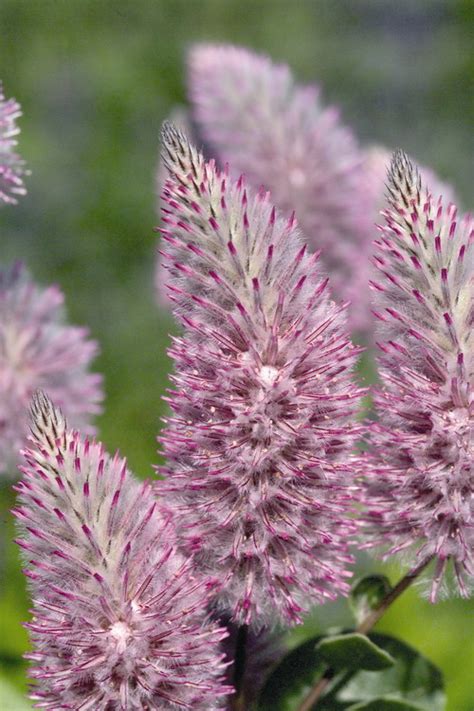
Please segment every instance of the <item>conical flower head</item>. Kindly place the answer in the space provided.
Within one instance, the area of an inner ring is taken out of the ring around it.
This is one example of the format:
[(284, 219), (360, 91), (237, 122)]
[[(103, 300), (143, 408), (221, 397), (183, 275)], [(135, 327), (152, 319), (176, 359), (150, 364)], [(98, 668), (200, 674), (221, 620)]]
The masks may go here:
[(419, 560), (432, 556), (437, 560), (430, 598), (435, 601), (448, 561), (452, 561), (459, 591), (466, 595), (474, 577), (474, 379), (474, 224), (470, 215), (458, 221), (455, 205), (445, 206), (422, 184), (417, 170), (402, 151), (394, 155), (388, 182), (389, 207), (375, 258), (378, 276), (373, 282), (383, 357), (381, 375), (384, 387), (377, 397), (381, 424), (374, 429), (375, 471), (369, 494), (372, 500), (371, 519), (374, 529), (381, 532), (380, 541), (391, 544), (388, 554), (400, 551), (415, 551)]
[(37, 287), (21, 263), (5, 270), (0, 269), (0, 474), (14, 474), (19, 449), (24, 445), (28, 429), (27, 420), (29, 401), (36, 389), (45, 388), (68, 415), (75, 426), (87, 428), (92, 415), (100, 411), (99, 404), (103, 397), (100, 375), (88, 373), (89, 364), (98, 351), (96, 342), (89, 339), (87, 329), (69, 326), (65, 322), (62, 293), (55, 285), (44, 289)]
[(293, 219), (278, 217), (265, 192), (248, 192), (242, 179), (235, 182), (202, 158), (181, 133), (167, 126), (164, 131), (165, 158), (171, 175), (164, 191), (164, 236), (171, 293), (185, 330), (183, 337), (176, 339), (170, 353), (175, 363), (174, 390), (169, 398), (173, 413), (162, 436), (168, 462), (163, 471), (168, 480), (157, 485), (178, 515), (183, 548), (194, 553), (196, 564), (218, 574), (223, 584), (218, 603), (239, 623), (265, 624), (296, 621), (307, 604), (347, 592), (349, 556), (346, 549), (353, 527), (349, 513), (353, 488), (350, 454), (356, 433), (352, 420), (360, 394), (350, 375), (357, 355), (344, 330), (343, 308), (335, 305), (327, 295), (327, 280), (320, 277), (316, 256), (307, 254)]
[[(364, 165), (366, 177), (366, 183), (364, 189), (368, 192), (373, 211), (371, 222), (375, 225), (379, 220), (380, 212), (385, 209), (386, 197), (386, 178), (392, 161), (393, 151), (384, 146), (372, 145), (364, 152)], [(442, 179), (429, 167), (418, 164), (417, 168), (419, 173), (421, 182), (425, 190), (429, 190), (435, 201), (441, 196), (443, 204), (447, 206), (452, 202), (456, 202), (457, 198), (453, 187)]]
[[(156, 302), (161, 307), (165, 309), (169, 309), (171, 305), (168, 291), (166, 287), (167, 272), (165, 268), (159, 251), (157, 251), (155, 265), (155, 270), (154, 281)], [(158, 157), (155, 178), (155, 189), (157, 213), (161, 217), (161, 209), (163, 205), (161, 197), (164, 186), (168, 177), (168, 172), (164, 163), (160, 149), (160, 153)], [(195, 142), (191, 125), (187, 111), (183, 108), (178, 107), (173, 110), (170, 115), (169, 122), (175, 126)]]
[(19, 129), (16, 125), (16, 121), (21, 115), (20, 105), (13, 99), (5, 99), (1, 82), (0, 83), (0, 202), (13, 204), (17, 203), (17, 197), (26, 193), (22, 177), (25, 173), (24, 162), (15, 151), (17, 142), (15, 136), (19, 133)]
[(127, 711), (149, 709), (219, 709), (219, 699), (228, 691), (220, 681), (225, 667), (218, 645), (226, 632), (207, 620), (205, 611), (210, 589), (206, 581), (196, 579), (188, 563), (175, 551), (173, 525), (159, 512), (149, 484), (136, 482), (119, 456), (109, 457), (101, 445), (69, 430), (60, 411), (41, 393), (33, 402), (31, 448), (26, 450), (22, 481), (17, 485), (19, 505), (15, 512), (23, 535), (20, 543), (28, 560), (28, 571), (33, 597), (33, 620), (28, 624), (34, 649), (29, 658), (35, 663), (30, 675), (36, 680), (31, 697), (43, 709), (88, 709), (96, 711)]
[(354, 300), (350, 310), (351, 328), (367, 328), (369, 311), (366, 286), (360, 282), (371, 240), (371, 225), (368, 218), (371, 213), (370, 197), (364, 190), (363, 157), (353, 133), (341, 123), (336, 107), (326, 107), (321, 100), (318, 87), (297, 85), (288, 66), (275, 64), (268, 58), (239, 47), (211, 45), (196, 45), (189, 54), (189, 93), (196, 125), (211, 155), (216, 156), (222, 164), (228, 162), (236, 174), (244, 173), (255, 189), (262, 185), (270, 190), (276, 206), (288, 215), (294, 210), (308, 245), (312, 251), (321, 250), (324, 267), (330, 276), (334, 293), (338, 298)]

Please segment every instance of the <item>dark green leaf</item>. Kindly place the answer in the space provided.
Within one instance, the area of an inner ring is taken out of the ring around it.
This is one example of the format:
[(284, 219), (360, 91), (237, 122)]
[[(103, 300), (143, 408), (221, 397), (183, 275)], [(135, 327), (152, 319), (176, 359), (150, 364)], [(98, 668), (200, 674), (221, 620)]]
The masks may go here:
[(354, 703), (392, 695), (416, 705), (427, 711), (443, 711), (445, 704), (442, 675), (438, 668), (414, 649), (405, 643), (390, 636), (381, 634), (368, 635), (372, 641), (391, 655), (396, 661), (395, 666), (378, 673), (363, 671), (358, 672), (337, 692), (337, 698), (341, 701)]
[(326, 666), (316, 649), (316, 645), (323, 637), (316, 637), (300, 645), (286, 655), (270, 676), (263, 689), (260, 698), (258, 707), (259, 711), (294, 711), (297, 705), (307, 694), (315, 682), (322, 674)]
[(390, 590), (391, 588), (390, 582), (385, 575), (376, 574), (367, 576), (358, 581), (353, 588), (349, 600), (350, 606), (356, 621), (359, 624), (371, 611), (375, 609)]
[[(394, 665), (381, 671), (346, 670), (335, 675), (317, 706), (317, 711), (354, 711), (354, 706), (361, 711), (400, 711), (404, 709), (412, 711), (443, 711), (446, 706), (441, 673), (433, 664), (408, 645), (390, 636), (381, 634), (372, 634), (368, 637), (376, 647), (382, 649), (396, 661)], [(263, 688), (258, 707), (259, 711), (293, 711), (328, 667), (319, 651), (324, 642), (335, 638), (315, 637), (291, 651), (274, 671)], [(380, 705), (366, 706), (370, 701)]]
[(337, 671), (346, 669), (356, 671), (362, 669), (372, 671), (377, 671), (391, 667), (395, 662), (391, 655), (372, 642), (367, 636), (356, 633), (352, 633), (323, 638), (318, 644), (317, 649), (329, 666)]

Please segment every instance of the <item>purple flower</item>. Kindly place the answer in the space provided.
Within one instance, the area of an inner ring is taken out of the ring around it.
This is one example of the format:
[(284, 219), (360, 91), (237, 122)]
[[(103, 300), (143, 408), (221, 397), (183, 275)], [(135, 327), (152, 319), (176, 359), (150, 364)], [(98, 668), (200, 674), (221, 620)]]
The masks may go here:
[(327, 280), (319, 275), (316, 255), (309, 255), (293, 220), (278, 216), (263, 189), (257, 194), (247, 190), (242, 178), (235, 182), (200, 155), (180, 132), (167, 125), (163, 133), (165, 159), (171, 176), (163, 192), (165, 256), (176, 313), (185, 328), (183, 337), (175, 339), (170, 354), (175, 363), (174, 390), (169, 397), (172, 411), (162, 438), (168, 465), (161, 470), (167, 479), (156, 486), (177, 514), (183, 548), (194, 554), (197, 567), (202, 567), (223, 581), (217, 606), (223, 611), (230, 610), (234, 622), (257, 625), (296, 622), (310, 603), (333, 598), (348, 591), (348, 545), (354, 526), (349, 514), (355, 489), (349, 456), (358, 430), (352, 423), (360, 395), (351, 375), (358, 351), (352, 346), (345, 331), (344, 308), (333, 303), (327, 295)]
[(173, 525), (158, 509), (148, 483), (139, 484), (128, 471), (124, 460), (106, 455), (101, 444), (80, 437), (78, 433), (68, 429), (62, 413), (41, 393), (33, 399), (31, 447), (24, 452), (23, 478), (17, 486), (20, 501), (16, 512), (23, 538), (18, 542), (28, 559), (28, 575), (33, 595), (33, 620), (28, 624), (34, 649), (28, 656), (34, 664), (30, 674), (36, 681), (31, 697), (44, 709), (88, 709), (96, 711), (127, 711), (147, 709), (220, 709), (220, 698), (230, 691), (220, 682), (225, 668), (218, 646), (226, 632), (206, 619), (205, 610), (211, 587), (205, 579), (196, 579), (190, 565), (175, 550)]
[(455, 205), (446, 206), (421, 181), (418, 172), (403, 152), (397, 152), (392, 161), (388, 183), (389, 207), (386, 213), (386, 226), (382, 228), (375, 258), (378, 276), (372, 283), (379, 327), (383, 389), (376, 395), (380, 422), (373, 431), (374, 469), (368, 492), (371, 528), (377, 542), (388, 546), (387, 557), (400, 551), (417, 562), (432, 556), (436, 559), (430, 599), (435, 601), (447, 567), (451, 561), (459, 593), (467, 596), (474, 577), (474, 407), (473, 389), (474, 367), (473, 329), (474, 321), (474, 222), (470, 216), (458, 219)]
[(266, 57), (234, 46), (196, 45), (189, 54), (189, 93), (196, 125), (210, 152), (223, 164), (228, 161), (237, 175), (242, 171), (256, 190), (262, 184), (271, 191), (276, 206), (288, 215), (294, 210), (309, 247), (312, 251), (321, 250), (323, 265), (330, 277), (334, 293), (340, 298), (353, 300), (350, 310), (350, 326), (354, 329), (367, 329), (370, 323), (365, 269), (373, 233), (370, 197), (365, 191), (363, 157), (353, 133), (341, 123), (338, 109), (323, 105), (317, 87), (297, 85), (287, 65), (275, 65)]
[(37, 388), (45, 388), (62, 408), (75, 426), (86, 426), (92, 415), (100, 411), (99, 403), (102, 399), (101, 376), (88, 373), (88, 367), (97, 350), (97, 343), (88, 339), (87, 329), (69, 326), (64, 323), (63, 294), (55, 285), (42, 290), (35, 284), (20, 263), (9, 269), (0, 271), (0, 474), (13, 474), (19, 449), (23, 446), (27, 432), (27, 409), (31, 396)]
[(14, 204), (17, 202), (16, 196), (26, 194), (23, 182), (22, 177), (26, 172), (24, 165), (24, 161), (17, 155), (14, 149), (17, 144), (15, 137), (19, 132), (19, 128), (16, 125), (16, 120), (21, 114), (20, 105), (13, 99), (6, 100), (0, 82), (0, 202)]

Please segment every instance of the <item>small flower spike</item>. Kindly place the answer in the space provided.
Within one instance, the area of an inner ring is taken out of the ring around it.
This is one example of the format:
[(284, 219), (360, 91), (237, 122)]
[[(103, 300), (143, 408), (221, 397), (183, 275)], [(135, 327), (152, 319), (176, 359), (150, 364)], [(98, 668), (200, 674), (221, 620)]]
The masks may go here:
[(103, 397), (101, 376), (88, 372), (89, 364), (98, 351), (96, 342), (89, 339), (87, 329), (66, 325), (63, 310), (64, 296), (55, 285), (42, 290), (35, 284), (21, 263), (5, 270), (0, 269), (0, 475), (14, 475), (19, 449), (24, 445), (28, 429), (28, 406), (35, 389), (45, 388), (65, 412), (75, 426), (87, 428), (89, 432), (94, 430), (88, 426), (92, 415), (100, 412), (100, 403)]
[(404, 153), (400, 151), (393, 156), (387, 187), (389, 207), (385, 215), (386, 223), (376, 244), (375, 265), (379, 274), (372, 282), (380, 342), (382, 390), (376, 396), (380, 421), (373, 429), (374, 466), (368, 489), (370, 529), (378, 544), (387, 544), (386, 557), (401, 552), (417, 563), (432, 556), (435, 561), (430, 600), (436, 601), (448, 567), (452, 568), (457, 589), (461, 595), (468, 595), (474, 579), (474, 396), (474, 220), (469, 216), (459, 219), (454, 204), (446, 205), (422, 183), (419, 173)]
[(177, 516), (183, 549), (194, 554), (197, 567), (203, 567), (223, 582), (217, 605), (224, 612), (229, 609), (234, 622), (256, 626), (298, 622), (309, 604), (347, 594), (351, 559), (347, 549), (354, 527), (350, 512), (355, 491), (350, 454), (359, 429), (353, 423), (361, 392), (353, 382), (352, 372), (358, 353), (346, 335), (344, 308), (329, 300), (326, 280), (318, 272), (317, 255), (308, 255), (293, 218), (281, 218), (271, 205), (268, 193), (248, 191), (242, 177), (235, 182), (202, 157), (179, 131), (166, 124), (163, 131), (164, 154), (170, 177), (163, 191), (165, 260), (169, 273), (169, 287), (177, 315), (184, 327), (184, 336), (175, 340), (170, 352), (175, 364), (174, 389), (169, 398), (172, 412), (162, 437), (167, 464), (161, 471), (167, 479), (156, 484)]
[(367, 328), (369, 324), (369, 301), (363, 272), (374, 229), (369, 219), (372, 215), (369, 195), (365, 192), (363, 155), (351, 130), (341, 123), (338, 108), (323, 106), (318, 87), (297, 85), (288, 66), (275, 64), (268, 58), (240, 47), (199, 44), (191, 49), (188, 60), (188, 90), (196, 126), (210, 153), (224, 165), (227, 161), (236, 174), (244, 173), (254, 190), (263, 185), (271, 191), (274, 204), (288, 216), (294, 210), (302, 231), (311, 251), (321, 250), (322, 263), (331, 280), (332, 290), (337, 298), (353, 300), (349, 310), (350, 327), (356, 329)]
[(23, 177), (26, 173), (24, 162), (14, 150), (17, 143), (15, 136), (19, 133), (19, 129), (16, 125), (16, 119), (21, 116), (20, 105), (13, 99), (5, 99), (1, 82), (0, 83), (0, 203), (16, 204), (18, 196), (27, 194), (23, 183)]
[(18, 541), (28, 562), (27, 574), (33, 595), (33, 620), (27, 624), (33, 644), (31, 677), (36, 680), (31, 695), (38, 708), (101, 711), (139, 711), (157, 709), (205, 711), (221, 708), (221, 698), (230, 691), (220, 682), (226, 669), (218, 645), (227, 633), (207, 619), (205, 610), (210, 591), (208, 581), (195, 578), (188, 562), (176, 552), (171, 520), (160, 513), (148, 483), (139, 484), (128, 471), (124, 460), (106, 455), (102, 446), (68, 429), (63, 415), (44, 394), (36, 394), (31, 411), (31, 447), (24, 452), (23, 480), (16, 486), (20, 498), (15, 512), (23, 538)]
[[(370, 221), (374, 224), (379, 222), (380, 211), (384, 210), (386, 199), (386, 177), (392, 161), (393, 152), (384, 146), (374, 145), (365, 150), (364, 166), (367, 178), (366, 190), (370, 196), (370, 202), (373, 206), (373, 214)], [(425, 189), (430, 191), (431, 195), (436, 199), (441, 195), (444, 206), (452, 202), (456, 203), (457, 199), (454, 189), (451, 185), (440, 179), (438, 175), (429, 167), (418, 165), (418, 170), (421, 181)]]

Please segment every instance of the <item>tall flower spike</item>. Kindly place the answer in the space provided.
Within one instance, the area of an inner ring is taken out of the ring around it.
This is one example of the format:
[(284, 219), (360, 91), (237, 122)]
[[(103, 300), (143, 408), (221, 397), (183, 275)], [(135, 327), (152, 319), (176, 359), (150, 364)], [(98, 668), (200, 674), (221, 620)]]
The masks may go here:
[(165, 159), (171, 176), (163, 192), (166, 253), (172, 297), (186, 332), (170, 348), (176, 371), (170, 402), (173, 413), (161, 438), (168, 461), (162, 472), (167, 478), (156, 486), (178, 515), (183, 549), (194, 552), (196, 563), (223, 580), (218, 605), (223, 611), (230, 610), (234, 621), (256, 625), (296, 622), (310, 603), (333, 598), (348, 591), (348, 543), (354, 527), (349, 514), (354, 489), (349, 455), (357, 432), (352, 422), (360, 392), (350, 377), (357, 353), (344, 330), (343, 307), (336, 306), (327, 295), (327, 280), (319, 276), (316, 255), (308, 255), (292, 217), (288, 220), (277, 216), (267, 193), (247, 191), (242, 178), (234, 182), (201, 157), (182, 134), (167, 125), (163, 132)]
[(373, 227), (370, 221), (372, 206), (364, 189), (363, 157), (352, 132), (340, 122), (338, 108), (323, 106), (316, 86), (298, 86), (287, 66), (274, 64), (266, 57), (234, 46), (196, 45), (189, 54), (189, 93), (193, 108), (193, 116), (200, 134), (208, 145), (211, 153), (224, 164), (227, 160), (234, 171), (244, 173), (255, 190), (262, 184), (271, 191), (275, 205), (288, 215), (294, 210), (311, 251), (321, 250), (324, 268), (330, 276), (333, 292), (339, 299), (353, 299), (349, 312), (351, 329), (363, 329), (369, 326), (369, 310), (366, 283), (361, 284), (372, 238)]
[(124, 460), (109, 457), (99, 443), (85, 439), (68, 429), (63, 416), (44, 395), (38, 394), (33, 402), (31, 448), (25, 451), (24, 479), (17, 485), (19, 505), (15, 511), (23, 536), (19, 542), (29, 562), (27, 573), (33, 594), (33, 620), (28, 624), (34, 649), (28, 656), (34, 663), (31, 675), (37, 682), (30, 697), (44, 709), (88, 709), (96, 711), (141, 711), (145, 709), (197, 709), (205, 711), (222, 707), (218, 700), (230, 690), (220, 683), (225, 667), (218, 647), (226, 632), (207, 620), (205, 610), (210, 591), (206, 580), (196, 580), (189, 564), (175, 550), (173, 529), (170, 519), (160, 514), (148, 483), (139, 484), (128, 471)]
[(14, 150), (17, 143), (15, 136), (19, 133), (19, 129), (16, 125), (16, 120), (21, 114), (20, 105), (13, 99), (6, 100), (0, 82), (0, 202), (14, 204), (18, 201), (15, 197), (26, 194), (22, 176), (26, 174), (24, 162)]
[(400, 551), (416, 556), (417, 562), (432, 555), (436, 561), (430, 599), (435, 602), (448, 562), (452, 562), (459, 592), (467, 596), (474, 577), (474, 350), (473, 346), (474, 304), (474, 223), (470, 215), (459, 221), (454, 204), (446, 207), (423, 186), (418, 172), (403, 152), (397, 152), (393, 158), (387, 187), (389, 207), (375, 258), (378, 277), (372, 283), (379, 322), (383, 390), (376, 395), (380, 422), (374, 429), (373, 444), (375, 463), (372, 480), (369, 485), (370, 525), (378, 543), (388, 543), (387, 557)]
[(87, 329), (65, 325), (63, 309), (64, 296), (55, 285), (42, 290), (35, 284), (21, 264), (17, 264), (9, 269), (0, 271), (0, 474), (14, 474), (19, 449), (24, 445), (28, 429), (28, 403), (37, 388), (46, 389), (65, 412), (75, 426), (86, 427), (89, 432), (94, 431), (88, 424), (92, 415), (100, 411), (99, 404), (102, 398), (101, 376), (89, 373), (88, 368), (98, 349), (96, 342), (88, 339)]

